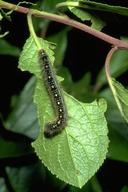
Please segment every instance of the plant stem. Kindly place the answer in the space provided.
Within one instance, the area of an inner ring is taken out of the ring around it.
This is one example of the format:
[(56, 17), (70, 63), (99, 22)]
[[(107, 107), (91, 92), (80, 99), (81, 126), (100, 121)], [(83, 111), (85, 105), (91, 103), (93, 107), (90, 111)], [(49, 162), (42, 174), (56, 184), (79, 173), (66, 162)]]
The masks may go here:
[(117, 104), (118, 108), (121, 113), (122, 114), (123, 114), (122, 109), (122, 107), (118, 98), (117, 93), (114, 86), (113, 85), (112, 78), (111, 77), (109, 68), (110, 62), (114, 53), (118, 50), (118, 47), (115, 47), (111, 48), (111, 49), (107, 55), (105, 63), (105, 70), (107, 79), (111, 90), (114, 98)]
[(27, 17), (29, 29), (31, 35), (32, 35), (35, 42), (38, 48), (41, 49), (42, 48), (40, 43), (39, 42), (33, 27), (32, 18), (32, 16), (29, 12), (27, 16)]
[(47, 12), (41, 11), (34, 9), (29, 9), (25, 7), (15, 5), (15, 4), (8, 3), (4, 1), (0, 1), (0, 8), (3, 8), (16, 11), (21, 13), (28, 14), (26, 13), (31, 13), (33, 15), (37, 17), (48, 19), (56, 22), (63, 23), (63, 24), (71, 26), (81, 30), (94, 36), (108, 43), (117, 47), (128, 49), (128, 43), (124, 42), (120, 40), (110, 36), (102, 32), (96, 30), (86, 25), (76, 21), (64, 16), (60, 16), (55, 14), (52, 14)]
[(110, 48), (112, 49), (108, 52), (105, 63), (105, 68), (106, 76), (109, 83), (110, 76), (110, 72), (109, 67), (112, 56), (114, 53), (115, 52), (119, 49), (115, 46), (116, 47)]

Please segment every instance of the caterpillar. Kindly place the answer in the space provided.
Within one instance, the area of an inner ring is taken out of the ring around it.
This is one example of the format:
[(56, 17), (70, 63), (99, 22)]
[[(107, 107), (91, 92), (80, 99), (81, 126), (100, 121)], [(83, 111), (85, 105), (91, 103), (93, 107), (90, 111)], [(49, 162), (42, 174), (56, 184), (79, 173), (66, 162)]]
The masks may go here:
[(56, 116), (55, 120), (52, 121), (45, 124), (44, 133), (45, 137), (49, 138), (54, 136), (60, 133), (66, 127), (67, 121), (67, 111), (64, 99), (61, 88), (56, 78), (56, 75), (54, 70), (52, 66), (49, 58), (45, 51), (42, 49), (40, 49), (39, 52), (39, 61), (42, 72), (43, 71), (42, 75), (43, 75), (44, 84), (48, 93), (49, 96)]

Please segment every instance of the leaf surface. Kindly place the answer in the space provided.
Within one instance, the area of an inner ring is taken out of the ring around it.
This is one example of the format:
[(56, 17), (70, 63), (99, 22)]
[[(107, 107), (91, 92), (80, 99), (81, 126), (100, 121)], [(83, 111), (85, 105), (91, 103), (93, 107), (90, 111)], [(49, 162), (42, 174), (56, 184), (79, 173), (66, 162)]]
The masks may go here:
[(14, 190), (14, 191), (19, 192), (24, 192), (35, 191), (35, 190), (39, 191), (43, 191), (45, 180), (45, 169), (40, 162), (35, 163), (31, 164), (29, 161), (29, 165), (25, 166), (15, 167), (6, 167), (6, 172), (10, 183)]
[(19, 48), (12, 45), (3, 39), (0, 39), (0, 54), (3, 55), (7, 55), (16, 56), (16, 57), (20, 55), (20, 51)]
[(111, 159), (126, 162), (128, 162), (128, 125), (124, 119), (121, 115), (119, 111), (112, 95), (111, 90), (107, 88), (100, 93), (100, 97), (104, 97), (107, 101), (108, 105), (108, 109), (106, 114), (107, 122), (108, 120), (109, 134), (110, 142), (107, 156)]
[(35, 77), (32, 77), (26, 85), (21, 93), (21, 94), (17, 100), (17, 101), (12, 111), (5, 122), (4, 123), (5, 128), (13, 132), (22, 134), (31, 138), (34, 139), (36, 138), (39, 132), (39, 127), (36, 115), (36, 107), (34, 103), (33, 102), (33, 95), (35, 87), (36, 80)]
[(9, 192), (6, 185), (4, 178), (0, 178), (0, 192)]
[[(56, 175), (60, 179), (70, 184), (80, 188), (94, 175), (97, 170), (102, 164), (106, 156), (108, 144), (107, 129), (107, 125), (106, 120), (104, 116), (104, 112), (106, 111), (106, 102), (102, 98), (99, 102), (95, 101), (91, 103), (84, 103), (80, 102), (74, 98), (70, 95), (63, 91), (65, 101), (68, 112), (68, 120), (66, 128), (62, 132), (62, 133), (50, 139), (45, 138), (43, 133), (44, 129), (45, 123), (50, 121), (55, 118), (55, 116), (51, 102), (48, 94), (45, 87), (40, 67), (38, 60), (38, 51), (34, 42), (32, 38), (30, 37), (24, 46), (24, 48), (20, 58), (20, 63), (19, 67), (23, 70), (27, 70), (35, 74), (37, 79), (34, 96), (34, 102), (36, 103), (38, 120), (39, 120), (40, 130), (38, 137), (32, 144), (38, 156), (52, 173)], [(44, 49), (48, 55), (52, 63), (54, 62), (53, 51), (49, 49), (49, 42), (39, 39), (43, 49)], [(60, 81), (60, 78), (57, 79)]]
[(10, 141), (6, 140), (1, 137), (0, 138), (0, 159), (7, 158), (17, 157), (27, 155), (31, 153), (32, 153), (32, 149), (29, 145), (24, 142), (25, 143)]
[(81, 0), (83, 1), (79, 0), (79, 6), (84, 7), (82, 8), (93, 10), (97, 10), (106, 12), (110, 12), (122, 15), (128, 16), (128, 9), (127, 7), (119, 6), (111, 5), (103, 3), (95, 2), (96, 1)]
[(112, 85), (114, 89), (114, 97), (118, 106), (119, 109), (122, 115), (128, 124), (128, 90), (124, 88), (124, 86), (113, 78), (111, 79), (112, 81)]
[[(93, 13), (94, 14), (92, 14), (87, 11), (80, 9), (80, 7), (83, 8), (85, 7), (83, 6), (81, 6), (84, 5), (84, 2), (82, 1), (82, 5), (80, 6), (79, 7), (80, 0), (77, 0), (78, 4), (78, 7), (69, 6), (69, 10), (75, 15), (83, 21), (91, 21), (91, 27), (96, 29), (100, 31), (105, 25), (105, 22)], [(69, 1), (71, 0), (67, 0)]]

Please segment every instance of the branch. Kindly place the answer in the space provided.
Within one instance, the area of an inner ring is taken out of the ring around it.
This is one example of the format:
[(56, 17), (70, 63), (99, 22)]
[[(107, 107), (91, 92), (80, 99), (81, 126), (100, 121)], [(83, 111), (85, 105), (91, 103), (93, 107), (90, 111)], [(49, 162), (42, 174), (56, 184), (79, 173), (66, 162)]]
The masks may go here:
[(4, 8), (6, 9), (15, 11), (26, 14), (31, 13), (33, 16), (48, 19), (57, 22), (62, 23), (66, 25), (68, 25), (83, 31), (92, 35), (112, 45), (117, 47), (122, 48), (128, 49), (128, 43), (124, 42), (120, 40), (110, 36), (102, 32), (96, 30), (86, 25), (69, 18), (64, 16), (60, 16), (55, 14), (47, 13), (49, 12), (40, 11), (35, 9), (31, 9), (24, 7), (15, 5), (15, 4), (8, 3), (4, 1), (0, 1), (0, 8)]
[(109, 68), (110, 62), (114, 53), (118, 50), (118, 47), (114, 46), (116, 47), (110, 48), (112, 49), (108, 52), (105, 62), (105, 69), (106, 75), (108, 82), (109, 82), (111, 74), (110, 76), (110, 69)]
[(109, 84), (110, 90), (111, 88), (112, 93), (117, 105), (119, 110), (121, 114), (124, 118), (127, 122), (127, 120), (125, 118), (125, 112), (123, 110), (120, 99), (119, 100), (118, 94), (116, 88), (114, 84), (113, 78), (111, 76), (110, 72), (110, 68), (109, 66), (113, 55), (118, 49), (118, 47), (113, 47), (109, 52), (106, 58), (105, 64), (105, 68), (106, 76)]
[[(108, 53), (105, 60), (105, 72), (107, 80), (110, 86), (111, 84), (110, 80), (111, 82), (110, 75), (111, 77), (110, 72), (110, 66), (109, 68), (110, 62), (111, 60), (113, 55), (118, 49), (122, 49), (122, 48), (115, 46), (113, 46)], [(101, 84), (98, 82), (97, 82), (94, 87), (94, 94), (96, 94), (99, 90), (101, 88), (102, 84)]]

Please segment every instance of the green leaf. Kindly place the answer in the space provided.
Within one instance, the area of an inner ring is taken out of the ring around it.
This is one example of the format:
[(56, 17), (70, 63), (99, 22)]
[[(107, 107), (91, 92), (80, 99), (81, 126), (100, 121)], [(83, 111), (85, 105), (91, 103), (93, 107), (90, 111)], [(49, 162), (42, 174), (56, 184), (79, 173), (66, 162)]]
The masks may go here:
[(102, 192), (102, 189), (100, 184), (96, 176), (95, 176), (91, 179), (91, 183), (93, 191), (94, 192)]
[(123, 192), (128, 192), (128, 187), (127, 186), (123, 187), (124, 188), (120, 191)]
[[(35, 164), (31, 164), (31, 162), (30, 161), (30, 165), (19, 167), (18, 168), (12, 167), (6, 167), (6, 171), (8, 176), (9, 181), (11, 185), (14, 190), (14, 191), (19, 192), (25, 192), (34, 191), (38, 189), (38, 186), (40, 186), (40, 191), (43, 191), (45, 178), (45, 170), (43, 166), (42, 166), (40, 162), (39, 162)], [(42, 185), (42, 189), (41, 187)]]
[(9, 192), (6, 186), (5, 182), (3, 178), (0, 178), (0, 192)]
[[(107, 151), (108, 141), (106, 136), (107, 132), (105, 127), (106, 127), (103, 115), (103, 109), (105, 106), (105, 102), (99, 109), (99, 105), (95, 102), (89, 105), (84, 104), (79, 102), (71, 97), (67, 96), (67, 100), (65, 93), (65, 98), (70, 118), (69, 120), (68, 127), (64, 130), (62, 134), (59, 135), (53, 139), (49, 140), (44, 138), (43, 134), (43, 129), (41, 130), (37, 140), (33, 144), (33, 148), (34, 146), (36, 152), (39, 157), (53, 174), (55, 174), (64, 181), (77, 187), (81, 187), (92, 177), (103, 162)], [(93, 116), (94, 113), (97, 114), (97, 118)], [(98, 124), (100, 120), (100, 125)]]
[(91, 23), (92, 23), (91, 27), (97, 30), (101, 31), (102, 29), (106, 24), (102, 19), (101, 21), (101, 18), (93, 14), (92, 16), (91, 14)]
[(3, 55), (7, 55), (16, 56), (16, 57), (20, 55), (20, 52), (19, 48), (16, 47), (12, 45), (3, 39), (0, 39), (0, 54)]
[(37, 137), (39, 131), (38, 120), (37, 122), (36, 112), (36, 108), (33, 102), (33, 96), (35, 85), (35, 77), (32, 77), (26, 85), (21, 94), (17, 100), (17, 101), (14, 108), (9, 116), (5, 122), (4, 121), (5, 128), (9, 130), (10, 131), (22, 134), (31, 138), (34, 139)]
[(17, 142), (6, 140), (0, 137), (0, 159), (13, 157), (17, 157), (22, 156), (27, 154), (32, 153), (32, 151), (31, 147), (27, 144), (22, 142), (21, 144), (21, 142)]
[(79, 1), (81, 0), (77, 0), (78, 4), (78, 7), (77, 8), (72, 6), (69, 6), (70, 11), (79, 18), (83, 21), (91, 21), (92, 24), (91, 27), (96, 29), (100, 31), (105, 25), (104, 21), (102, 20), (97, 16), (93, 13), (93, 14), (90, 13), (84, 10), (81, 10), (79, 7)]
[(126, 162), (128, 162), (128, 129), (128, 125), (124, 120), (120, 114), (120, 113), (115, 102), (111, 92), (110, 89), (105, 89), (105, 90), (101, 92), (99, 96), (102, 97), (103, 97), (107, 100), (108, 106), (106, 116), (108, 124), (109, 130), (109, 136), (110, 142), (108, 152), (108, 158), (115, 160)]
[(109, 136), (110, 140), (110, 143), (108, 153), (108, 158), (115, 160), (126, 162), (128, 162), (128, 140), (122, 136), (116, 131), (112, 129), (111, 128)]
[(93, 10), (97, 10), (101, 11), (110, 12), (126, 16), (128, 16), (128, 9), (127, 7), (117, 6), (110, 5), (103, 3), (96, 2), (92, 1), (84, 0), (80, 1), (82, 0), (79, 0), (79, 5), (77, 6), (79, 6), (86, 9)]
[[(111, 76), (115, 77), (115, 78), (119, 76), (124, 73), (124, 72), (128, 70), (128, 51), (126, 50), (119, 50), (115, 52), (111, 60), (110, 65), (110, 70)], [(97, 84), (100, 84), (98, 85), (103, 86), (106, 82), (107, 84), (107, 81), (105, 73), (104, 66), (103, 67), (99, 74), (97, 78)]]
[(87, 12), (83, 11), (78, 8), (69, 7), (69, 10), (75, 15), (83, 21), (87, 20), (87, 21), (91, 20), (91, 14), (90, 14)]
[[(80, 102), (65, 92), (63, 92), (67, 107), (68, 111), (68, 124), (66, 128), (58, 135), (51, 139), (46, 139), (43, 134), (44, 130), (44, 124), (54, 117), (54, 112), (47, 92), (43, 81), (39, 63), (38, 62), (38, 51), (36, 46), (32, 38), (30, 37), (24, 46), (24, 48), (20, 58), (20, 63), (19, 67), (23, 70), (27, 70), (35, 74), (37, 78), (37, 82), (35, 90), (34, 99), (37, 106), (37, 110), (40, 128), (40, 131), (37, 139), (32, 144), (38, 156), (52, 173), (56, 175), (60, 179), (68, 183), (77, 187), (81, 187), (94, 175), (97, 170), (102, 164), (105, 158), (107, 151), (108, 143), (107, 130), (107, 126), (104, 114), (106, 110), (106, 101), (101, 99), (99, 102), (94, 101), (94, 102), (88, 104)], [(45, 50), (53, 64), (54, 59), (53, 55), (53, 51), (49, 49), (49, 42), (39, 39), (43, 49)]]
[(122, 116), (123, 116), (127, 123), (128, 123), (128, 90), (124, 88), (122, 84), (118, 82), (113, 78), (111, 78), (112, 88), (113, 86), (114, 91), (113, 95), (117, 104), (118, 107), (120, 111)]
[[(74, 7), (81, 8), (87, 10), (92, 10), (90, 11), (94, 10), (108, 12), (114, 13), (126, 16), (128, 16), (128, 9), (127, 7), (117, 6), (110, 5), (103, 3), (96, 2), (92, 1), (84, 0), (73, 0), (75, 1), (66, 0), (68, 1), (67, 3), (63, 3), (63, 7), (65, 5), (72, 7)], [(59, 8), (60, 7), (62, 6), (60, 2)]]

